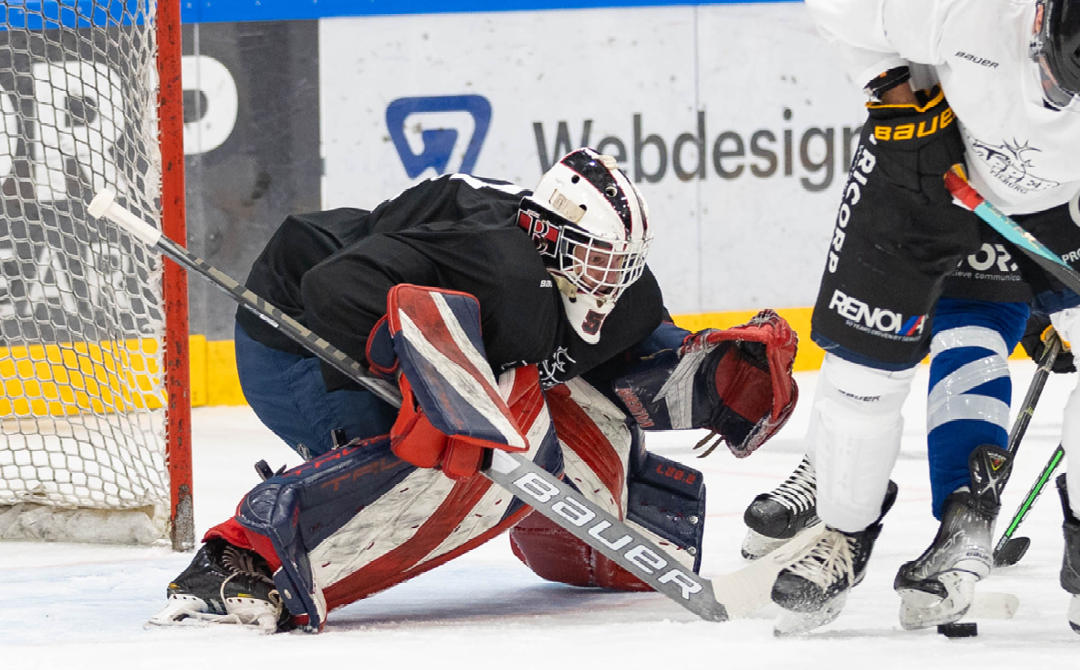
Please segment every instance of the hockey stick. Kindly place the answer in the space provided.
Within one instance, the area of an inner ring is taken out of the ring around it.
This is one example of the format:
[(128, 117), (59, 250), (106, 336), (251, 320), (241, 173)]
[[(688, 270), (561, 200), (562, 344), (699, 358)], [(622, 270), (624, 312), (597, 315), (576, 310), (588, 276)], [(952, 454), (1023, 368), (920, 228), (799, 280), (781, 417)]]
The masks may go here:
[[(1008, 450), (1014, 456), (1030, 422), (1033, 412), (1055, 362), (1064, 345), (1056, 331), (1052, 331), (1046, 341), (1044, 351), (1021, 408), (1009, 437)], [(1012, 565), (1021, 559), (1030, 545), (1030, 538), (1013, 538), (1013, 533), (1034, 502), (1029, 491), (1029, 498), (1024, 500), (1009, 526), (996, 545), (993, 554), (994, 564), (997, 568)]]
[[(1012, 219), (986, 200), (969, 184), (964, 175), (962, 166), (955, 165), (944, 177), (947, 188), (954, 197), (1011, 242), (1069, 289), (1080, 294), (1080, 274)], [(1016, 528), (1027, 514), (1061, 458), (1056, 452), (1021, 505), (1005, 533), (995, 548), (994, 557), (995, 565), (1012, 565), (1021, 559), (1030, 544), (1029, 538), (1017, 538), (1016, 542), (1009, 546)], [(1033, 384), (1040, 378), (1039, 392), (1045, 382), (1049, 369), (1062, 346), (1060, 339), (1056, 334), (1047, 344), (1047, 351)], [(1031, 412), (1026, 412), (1017, 420), (1026, 419), (1022, 425), (1025, 430)], [(1014, 451), (1012, 435), (1010, 435), (1010, 451)], [(1049, 365), (1044, 361), (1049, 357)]]
[[(1009, 436), (1008, 451), (1014, 456), (1030, 422), (1033, 412), (1055, 362), (1063, 347), (1062, 342), (1056, 331), (1052, 331), (1047, 339), (1045, 349), (1032, 380), (1020, 411)], [(1021, 559), (1030, 544), (1030, 540), (1026, 538), (1012, 539), (1013, 533), (1034, 500), (1029, 503), (1027, 498), (994, 549), (994, 565), (998, 567), (1013, 565)]]
[[(703, 619), (718, 622), (748, 613), (757, 608), (761, 592), (770, 588), (775, 575), (756, 563), (712, 581), (683, 568), (679, 562), (650, 540), (574, 491), (570, 487), (519, 454), (490, 449), (491, 463), (480, 471), (482, 475), (539, 511), (559, 526), (625, 569), (643, 582)], [(192, 271), (205, 277), (246, 308), (296, 341), (314, 354), (394, 406), (400, 406), (401, 398), (396, 389), (381, 380), (373, 378), (356, 361), (223, 273), (166, 237), (161, 232), (115, 202), (115, 194), (102, 190), (90, 204), (87, 211), (93, 216), (112, 220), (152, 249), (156, 249)]]
[(994, 567), (1007, 567), (1015, 564), (1023, 557), (1030, 545), (1030, 539), (1026, 537), (1013, 537), (1017, 528), (1026, 517), (1044, 488), (1051, 478), (1064, 457), (1063, 447), (1059, 444), (1053, 453), (1017, 510), (994, 550)]
[(966, 180), (961, 166), (955, 165), (944, 177), (947, 188), (954, 197), (1016, 246), (1049, 273), (1059, 280), (1069, 289), (1080, 294), (1080, 274), (1007, 215), (983, 198)]

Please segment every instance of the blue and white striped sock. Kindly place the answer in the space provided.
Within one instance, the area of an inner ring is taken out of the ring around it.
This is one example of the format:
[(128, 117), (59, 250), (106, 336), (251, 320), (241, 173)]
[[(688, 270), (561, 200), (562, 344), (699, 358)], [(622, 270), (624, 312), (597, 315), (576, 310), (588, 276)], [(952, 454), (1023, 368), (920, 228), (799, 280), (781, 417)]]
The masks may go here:
[(927, 410), (928, 452), (934, 516), (940, 519), (945, 498), (958, 488), (971, 485), (967, 458), (975, 448), (983, 444), (992, 444), (1003, 448), (1007, 446), (1009, 417), (1012, 388), (1007, 359), (1022, 335), (1030, 311), (1026, 303), (997, 303), (941, 298), (935, 311), (932, 332), (930, 380)]

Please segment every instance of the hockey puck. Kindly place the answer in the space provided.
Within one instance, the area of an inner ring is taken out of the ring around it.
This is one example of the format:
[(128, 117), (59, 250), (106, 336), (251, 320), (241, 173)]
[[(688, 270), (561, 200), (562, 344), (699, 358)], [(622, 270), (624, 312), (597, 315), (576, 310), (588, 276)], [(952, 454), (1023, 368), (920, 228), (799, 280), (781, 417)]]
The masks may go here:
[(978, 630), (977, 623), (973, 622), (967, 622), (963, 623), (955, 623), (945, 624), (937, 626), (937, 632), (949, 638), (957, 638), (974, 637), (978, 635)]

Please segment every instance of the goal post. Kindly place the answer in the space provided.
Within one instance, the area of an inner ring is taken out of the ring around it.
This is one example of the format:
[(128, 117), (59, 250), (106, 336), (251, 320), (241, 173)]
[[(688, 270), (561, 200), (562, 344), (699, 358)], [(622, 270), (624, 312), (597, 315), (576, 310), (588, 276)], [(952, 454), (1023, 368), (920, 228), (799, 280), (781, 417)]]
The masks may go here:
[(0, 16), (0, 296), (0, 538), (137, 543), (170, 541), (175, 550), (194, 546), (192, 495), (186, 275), (182, 268), (149, 252), (110, 222), (90, 216), (85, 209), (95, 191), (108, 187), (125, 205), (178, 241), (185, 241), (180, 0), (25, 0), (2, 5)]
[[(165, 377), (168, 397), (166, 430), (166, 455), (170, 484), (170, 539), (174, 550), (183, 551), (194, 548), (195, 534), (193, 512), (193, 480), (191, 450), (188, 291), (186, 270), (170, 260), (164, 259), (164, 290), (166, 323), (165, 344)], [(185, 246), (187, 241), (184, 167), (183, 128), (182, 46), (180, 0), (157, 0), (156, 34), (158, 42), (157, 64), (159, 81), (158, 112), (162, 168), (162, 229), (165, 235)]]

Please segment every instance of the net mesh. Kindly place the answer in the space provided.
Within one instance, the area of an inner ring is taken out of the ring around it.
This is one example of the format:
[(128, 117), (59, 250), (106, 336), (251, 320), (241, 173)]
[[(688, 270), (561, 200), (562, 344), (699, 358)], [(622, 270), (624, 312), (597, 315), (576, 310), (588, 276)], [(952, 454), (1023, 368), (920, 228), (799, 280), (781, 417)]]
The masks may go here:
[[(160, 155), (157, 143), (157, 82), (153, 20), (157, 4), (149, 0), (70, 0), (35, 2), (4, 3), (0, 31), (0, 186), (4, 195), (0, 226), (0, 408), (0, 538), (27, 535), (59, 540), (63, 526), (79, 525), (78, 535), (99, 515), (86, 510), (114, 511), (146, 518), (150, 530), (119, 533), (120, 538), (72, 538), (102, 541), (140, 541), (163, 535), (169, 495), (165, 463), (164, 382), (162, 371), (164, 324), (161, 259), (106, 221), (89, 217), (85, 208), (97, 190), (111, 189), (123, 206), (160, 228)], [(83, 510), (61, 514), (60, 529), (45, 528), (41, 511)]]

